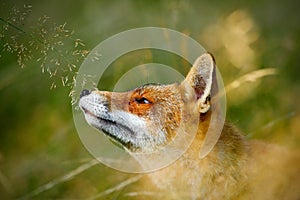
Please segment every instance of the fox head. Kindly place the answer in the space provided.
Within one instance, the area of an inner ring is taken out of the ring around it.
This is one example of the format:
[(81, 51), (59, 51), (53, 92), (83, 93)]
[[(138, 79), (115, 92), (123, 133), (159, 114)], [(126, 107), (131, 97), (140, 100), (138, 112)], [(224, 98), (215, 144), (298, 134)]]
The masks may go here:
[(93, 91), (83, 90), (80, 96), (79, 105), (84, 114), (88, 124), (102, 131), (111, 139), (120, 144), (127, 150), (131, 152), (150, 152), (160, 148), (171, 142), (178, 132), (180, 124), (190, 120), (189, 116), (196, 113), (198, 121), (201, 115), (207, 113), (210, 109), (210, 98), (215, 68), (215, 64), (213, 56), (209, 53), (205, 53), (198, 58), (184, 80), (180, 83), (176, 83), (167, 85), (151, 84), (144, 85), (130, 91), (121, 93), (95, 90)]

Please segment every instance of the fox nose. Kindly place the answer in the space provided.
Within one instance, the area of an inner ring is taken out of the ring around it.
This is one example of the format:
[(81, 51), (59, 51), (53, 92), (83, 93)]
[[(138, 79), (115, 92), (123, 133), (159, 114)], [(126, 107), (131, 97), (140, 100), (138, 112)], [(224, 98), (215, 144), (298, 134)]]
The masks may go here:
[(82, 91), (80, 95), (80, 98), (82, 98), (82, 97), (90, 94), (90, 91), (86, 89), (82, 90)]

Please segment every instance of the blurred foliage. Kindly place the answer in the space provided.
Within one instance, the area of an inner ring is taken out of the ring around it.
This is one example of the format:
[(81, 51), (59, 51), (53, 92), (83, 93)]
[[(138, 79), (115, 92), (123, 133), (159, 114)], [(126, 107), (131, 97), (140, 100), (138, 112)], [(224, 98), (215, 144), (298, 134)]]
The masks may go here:
[[(292, 0), (280, 1), (260, 0), (248, 2), (231, 1), (171, 1), (167, 0), (153, 1), (132, 0), (116, 1), (41, 1), (33, 0), (31, 1), (12, 1), (0, 2), (0, 94), (1, 98), (0, 165), (0, 199), (8, 199), (25, 196), (33, 190), (35, 199), (56, 198), (100, 198), (131, 198), (136, 190), (135, 183), (113, 190), (107, 194), (100, 194), (105, 190), (115, 186), (134, 175), (122, 173), (106, 167), (100, 164), (71, 175), (44, 191), (35, 189), (49, 182), (54, 184), (56, 179), (68, 173), (92, 159), (81, 143), (75, 129), (72, 118), (70, 91), (72, 84), (72, 78), (88, 51), (106, 38), (122, 31), (137, 27), (154, 26), (170, 28), (184, 33), (195, 39), (215, 55), (218, 67), (222, 74), (226, 85), (253, 71), (268, 68), (276, 69), (277, 75), (266, 76), (248, 81), (227, 93), (228, 107), (228, 118), (251, 138), (259, 138), (297, 149), (300, 143), (299, 107), (300, 91), (299, 64), (300, 60), (300, 32), (298, 2)], [(115, 77), (111, 77), (112, 72), (107, 71), (99, 85), (100, 89), (111, 89), (117, 79), (131, 67), (146, 62), (157, 62), (180, 68), (184, 74), (188, 71), (187, 63), (171, 55), (158, 51), (141, 51), (113, 64), (111, 70), (119, 70)]]

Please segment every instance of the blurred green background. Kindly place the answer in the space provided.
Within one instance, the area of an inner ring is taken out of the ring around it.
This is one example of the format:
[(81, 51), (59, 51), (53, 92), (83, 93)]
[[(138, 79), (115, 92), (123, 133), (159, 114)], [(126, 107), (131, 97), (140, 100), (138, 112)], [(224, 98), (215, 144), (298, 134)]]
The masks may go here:
[[(0, 115), (1, 119), (0, 134), (0, 199), (24, 198), (35, 199), (125, 199), (131, 199), (140, 189), (135, 182), (125, 187), (113, 188), (121, 182), (135, 177), (135, 175), (119, 172), (99, 164), (89, 162), (92, 158), (81, 143), (74, 126), (71, 109), (70, 86), (63, 86), (62, 81), (72, 84), (71, 80), (87, 52), (105, 39), (120, 32), (137, 27), (154, 26), (170, 28), (184, 33), (195, 39), (214, 55), (226, 85), (231, 85), (227, 95), (228, 105), (227, 118), (250, 138), (257, 138), (293, 148), (300, 148), (300, 117), (299, 113), (300, 83), (300, 23), (299, 2), (290, 0), (280, 1), (261, 0), (242, 2), (234, 0), (224, 1), (170, 1), (166, 0), (156, 1), (127, 0), (121, 1), (57, 1), (27, 1), (1, 1), (0, 16), (0, 40)], [(159, 61), (179, 69), (182, 63), (163, 53), (142, 51), (136, 56), (131, 56), (115, 65), (127, 66), (146, 61)], [(257, 75), (247, 75), (246, 83), (242, 77), (250, 72), (273, 67), (278, 73), (261, 77)], [(103, 89), (111, 89), (115, 80), (108, 71), (99, 87)], [(231, 83), (236, 80), (241, 84), (237, 87)], [(119, 76), (127, 70), (119, 68)], [(184, 67), (182, 73), (187, 73), (188, 68)], [(74, 67), (71, 72), (69, 66)], [(54, 73), (57, 68), (59, 73)]]

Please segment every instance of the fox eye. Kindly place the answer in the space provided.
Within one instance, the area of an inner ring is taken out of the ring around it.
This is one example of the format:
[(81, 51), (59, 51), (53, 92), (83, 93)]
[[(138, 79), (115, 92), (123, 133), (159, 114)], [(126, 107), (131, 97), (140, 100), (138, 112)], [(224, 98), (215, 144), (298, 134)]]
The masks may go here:
[(147, 98), (143, 97), (139, 98), (135, 98), (135, 101), (140, 104), (150, 104), (150, 102)]

